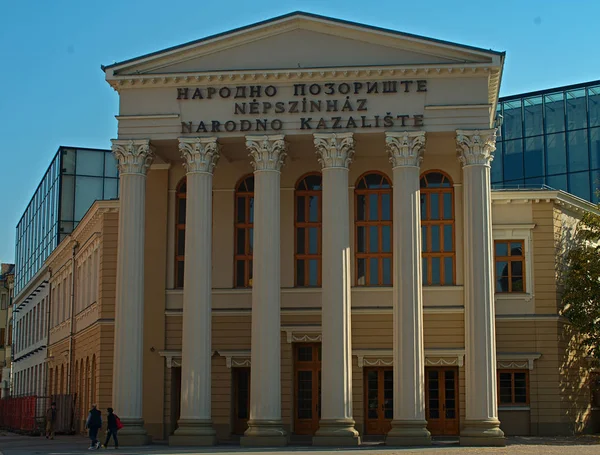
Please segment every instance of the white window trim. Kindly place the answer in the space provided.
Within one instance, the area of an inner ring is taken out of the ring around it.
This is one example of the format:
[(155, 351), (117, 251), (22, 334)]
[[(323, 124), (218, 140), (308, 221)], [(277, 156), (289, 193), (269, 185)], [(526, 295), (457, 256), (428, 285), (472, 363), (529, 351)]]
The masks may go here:
[(506, 369), (523, 369), (534, 370), (534, 360), (538, 360), (542, 354), (535, 352), (523, 353), (497, 352), (497, 370)]
[[(528, 302), (532, 301), (535, 297), (534, 290), (533, 257), (533, 237), (532, 232), (536, 225), (534, 224), (497, 224), (492, 226), (493, 230), (493, 240), (524, 240), (524, 247), (526, 282), (526, 293), (495, 293), (495, 298), (497, 301), (508, 300), (524, 300)], [(495, 248), (494, 250), (494, 269), (495, 271)], [(495, 273), (494, 275), (494, 287), (495, 285)]]

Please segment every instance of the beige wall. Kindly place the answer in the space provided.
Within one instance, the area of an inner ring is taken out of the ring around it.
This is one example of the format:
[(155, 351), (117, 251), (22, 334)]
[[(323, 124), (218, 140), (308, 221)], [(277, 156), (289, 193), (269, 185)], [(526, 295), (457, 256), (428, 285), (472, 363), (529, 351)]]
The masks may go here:
[[(114, 348), (114, 321), (115, 287), (118, 226), (118, 201), (97, 201), (90, 209), (71, 235), (65, 239), (46, 261), (46, 265), (56, 271), (61, 270), (73, 277), (73, 300), (57, 299), (54, 315), (69, 315), (65, 320), (54, 319), (50, 337), (48, 369), (50, 373), (47, 394), (71, 393), (77, 396), (75, 404), (75, 430), (83, 432), (85, 420), (92, 404), (96, 403), (103, 413), (112, 405), (112, 368)], [(60, 378), (63, 371), (65, 379), (61, 383)], [(59, 383), (55, 382), (58, 373)]]

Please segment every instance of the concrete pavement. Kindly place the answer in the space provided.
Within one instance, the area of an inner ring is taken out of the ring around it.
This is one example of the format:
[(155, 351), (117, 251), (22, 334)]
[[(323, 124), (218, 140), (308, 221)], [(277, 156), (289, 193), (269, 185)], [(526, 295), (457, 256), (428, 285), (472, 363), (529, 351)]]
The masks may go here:
[[(267, 453), (271, 455), (330, 455), (343, 453), (360, 452), (355, 455), (459, 455), (465, 454), (530, 455), (596, 455), (600, 454), (600, 436), (583, 436), (581, 437), (559, 438), (513, 437), (507, 439), (507, 448), (463, 448), (452, 442), (435, 441), (433, 447), (398, 449), (376, 444), (344, 449), (312, 447), (308, 446), (290, 446), (286, 448), (256, 449), (243, 448), (237, 445), (224, 445), (208, 448), (172, 448), (166, 445), (158, 444), (142, 447), (124, 447), (117, 451), (112, 448), (97, 451), (118, 454), (137, 455), (206, 454), (233, 455), (241, 452), (252, 453)], [(36, 455), (40, 454), (59, 455), (91, 453), (87, 450), (89, 440), (81, 436), (58, 436), (54, 441), (47, 440), (43, 437), (32, 437), (0, 432), (0, 452), (4, 455)]]

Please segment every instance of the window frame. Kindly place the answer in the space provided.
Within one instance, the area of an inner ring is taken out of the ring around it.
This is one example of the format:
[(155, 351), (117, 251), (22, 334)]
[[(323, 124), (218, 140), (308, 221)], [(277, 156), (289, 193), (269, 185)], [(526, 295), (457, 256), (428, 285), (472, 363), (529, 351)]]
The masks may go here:
[[(358, 177), (355, 184), (354, 191), (354, 285), (357, 287), (393, 287), (394, 279), (394, 265), (393, 254), (394, 250), (393, 237), (393, 186), (392, 179), (383, 172), (376, 170), (369, 170)], [(368, 227), (376, 226), (378, 230), (378, 253), (364, 252), (359, 252), (358, 245), (358, 231), (359, 227), (366, 227), (366, 237), (365, 250), (369, 249), (370, 239)], [(358, 188), (360, 181), (370, 175), (378, 175), (387, 180), (390, 188), (379, 188), (375, 189), (367, 188)], [(378, 220), (374, 221), (369, 220), (369, 194), (378, 194)], [(371, 284), (370, 279), (371, 269), (369, 263), (372, 258), (378, 259), (378, 268), (379, 284)], [(382, 194), (389, 194), (390, 198), (390, 220), (381, 220), (383, 211), (382, 198)], [(382, 234), (384, 226), (389, 226), (390, 230), (390, 252), (382, 252), (383, 248), (383, 236)], [(365, 220), (358, 220), (358, 198), (361, 194), (365, 196), (365, 210), (367, 215)], [(390, 283), (384, 285), (383, 260), (389, 258), (390, 260)], [(359, 284), (358, 264), (360, 259), (365, 259), (365, 284)]]
[[(315, 190), (299, 189), (299, 186), (304, 183), (306, 178), (312, 176), (318, 176), (321, 180), (321, 189), (322, 187), (322, 173), (314, 171), (304, 174), (298, 180), (294, 188), (294, 287), (303, 288), (318, 288), (322, 286), (322, 216), (323, 194), (322, 190)], [(298, 197), (304, 197), (307, 201), (310, 196), (318, 196), (318, 222), (313, 222), (309, 221), (310, 206), (306, 202), (304, 208), (305, 221), (298, 222)], [(318, 232), (318, 240), (317, 253), (313, 254), (307, 253), (309, 246), (309, 228), (317, 228)], [(309, 285), (309, 260), (317, 260), (318, 268), (317, 285)], [(298, 253), (298, 229), (305, 228), (305, 253)], [(305, 284), (298, 285), (298, 261), (304, 260), (304, 278)]]
[[(254, 227), (253, 218), (251, 223), (247, 221), (250, 219), (250, 200), (254, 200), (254, 187), (255, 183), (253, 180), (253, 189), (251, 192), (247, 191), (239, 191), (240, 187), (250, 178), (254, 180), (254, 174), (247, 174), (238, 180), (235, 187), (234, 196), (234, 230), (233, 228), (234, 242), (233, 269), (233, 288), (241, 289), (252, 288), (252, 280), (253, 252), (248, 253), (250, 246), (250, 230), (253, 232)], [(245, 254), (237, 254), (238, 249), (237, 229), (245, 229)], [(240, 196), (244, 197), (245, 222), (241, 223), (238, 222), (238, 207), (237, 200)], [(237, 261), (244, 260), (244, 285), (238, 287)]]
[[(530, 406), (530, 377), (528, 369), (497, 369), (497, 402), (499, 408), (504, 407)], [(501, 403), (500, 384), (500, 374), (505, 374), (507, 373), (511, 374), (511, 403)], [(515, 373), (525, 373), (526, 393), (526, 402), (515, 402)]]
[[(494, 239), (493, 245), (494, 251), (494, 292), (497, 294), (527, 294), (527, 257), (525, 249), (526, 239)], [(499, 291), (497, 285), (497, 263), (502, 261), (509, 263), (508, 272), (508, 291)], [(523, 289), (520, 291), (512, 291), (512, 267), (509, 265), (513, 262), (519, 262), (519, 260), (515, 260), (511, 258), (519, 258), (522, 265), (522, 273)], [(496, 245), (499, 243), (504, 243), (508, 245), (508, 256), (496, 256)], [(510, 243), (520, 243), (522, 252), (521, 256), (512, 256), (511, 251)]]
[[(451, 177), (445, 172), (439, 169), (430, 169), (422, 173), (419, 177), (420, 203), (423, 196), (425, 196), (425, 207), (427, 212), (424, 216), (421, 212), (420, 226), (422, 234), (423, 227), (427, 227), (427, 236), (425, 244), (430, 247), (432, 244), (431, 238), (432, 226), (440, 226), (440, 249), (443, 250), (443, 226), (448, 225), (452, 225), (452, 251), (441, 251), (435, 252), (425, 251), (421, 247), (421, 261), (427, 260), (427, 277), (422, 277), (422, 287), (447, 286), (456, 286), (456, 280), (456, 204), (454, 187), (454, 183)], [(449, 183), (449, 187), (421, 187), (421, 182), (428, 174), (439, 174), (445, 177)], [(439, 199), (439, 210), (440, 218), (435, 220), (431, 220), (430, 213), (431, 209), (430, 196), (433, 192), (442, 195)], [(431, 266), (433, 258), (440, 258), (440, 284), (433, 284), (432, 273), (433, 267)], [(448, 193), (451, 195), (451, 220), (441, 218), (444, 211), (444, 201), (443, 194)], [(450, 284), (445, 284), (445, 270), (444, 259), (448, 257), (452, 258), (452, 279)]]
[[(179, 223), (180, 208), (180, 200), (185, 198), (187, 206), (187, 180), (185, 175), (177, 185), (175, 199), (175, 236), (174, 259), (174, 289), (183, 289), (184, 285), (184, 277), (179, 277), (179, 264), (182, 262), (185, 269), (185, 238), (186, 222), (182, 223)], [(178, 248), (180, 237), (180, 235), (183, 235), (184, 248), (183, 255), (178, 255)], [(182, 186), (185, 186), (185, 192), (180, 190)], [(181, 286), (179, 286), (179, 278), (181, 278)], [(187, 207), (186, 210), (186, 217), (185, 221), (187, 221)]]

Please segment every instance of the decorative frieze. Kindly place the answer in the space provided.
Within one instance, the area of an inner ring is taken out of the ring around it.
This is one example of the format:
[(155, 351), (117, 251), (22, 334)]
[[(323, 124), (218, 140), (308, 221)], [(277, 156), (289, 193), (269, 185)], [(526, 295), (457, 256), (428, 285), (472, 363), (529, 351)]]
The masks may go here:
[(353, 133), (318, 133), (314, 134), (314, 143), (319, 162), (323, 169), (330, 168), (349, 168), (355, 154), (354, 145)]
[(146, 175), (149, 168), (154, 158), (154, 154), (150, 144), (149, 139), (133, 140), (124, 140), (112, 139), (112, 151), (118, 162), (118, 167), (120, 175), (129, 174), (133, 174)]
[(220, 148), (216, 137), (202, 138), (197, 137), (195, 138), (179, 138), (179, 150), (184, 160), (183, 164), (186, 169), (187, 173), (208, 173), (212, 174), (220, 156)]
[(497, 128), (486, 130), (457, 130), (456, 134), (457, 149), (458, 157), (463, 166), (474, 165), (482, 165), (489, 166), (493, 158), (493, 154), (496, 148), (496, 138)]
[(423, 154), (425, 150), (426, 134), (424, 131), (407, 131), (403, 132), (386, 132), (386, 144), (389, 156), (389, 160), (393, 167), (420, 167), (423, 159)]
[(286, 337), (287, 343), (298, 342), (322, 342), (322, 337), (321, 333), (322, 329), (321, 326), (284, 326), (280, 329), (286, 333)]
[(246, 136), (246, 146), (252, 159), (251, 163), (255, 171), (275, 171), (279, 172), (283, 166), (287, 156), (284, 135), (265, 135), (263, 136)]

